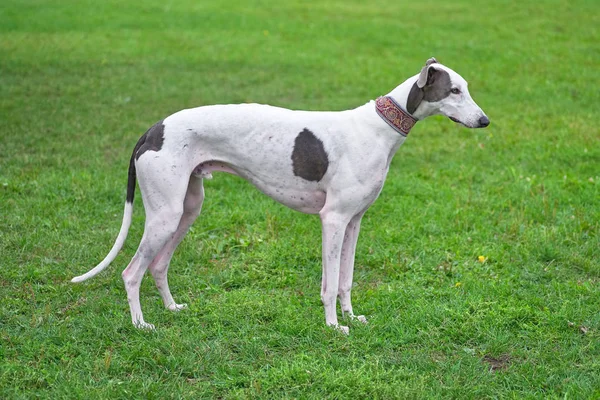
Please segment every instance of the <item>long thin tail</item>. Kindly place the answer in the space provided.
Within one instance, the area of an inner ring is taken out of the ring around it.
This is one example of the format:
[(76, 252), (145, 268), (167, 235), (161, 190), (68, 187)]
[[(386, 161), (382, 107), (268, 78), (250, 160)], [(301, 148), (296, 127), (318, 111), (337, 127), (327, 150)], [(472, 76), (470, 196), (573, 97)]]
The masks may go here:
[(127, 193), (122, 224), (116, 240), (111, 250), (101, 263), (86, 273), (82, 275), (73, 278), (70, 282), (79, 283), (95, 276), (105, 269), (116, 257), (126, 240), (131, 222), (133, 210), (133, 202), (135, 193), (136, 181), (136, 174), (135, 163), (136, 155), (139, 149), (145, 141), (147, 135), (143, 135), (135, 146), (130, 162), (128, 173)]
[(126, 201), (125, 206), (123, 219), (120, 231), (116, 240), (111, 250), (101, 263), (86, 273), (82, 275), (73, 278), (71, 281), (75, 283), (81, 282), (93, 277), (102, 271), (114, 260), (121, 249), (127, 237), (129, 228), (130, 227), (133, 209), (133, 204)]

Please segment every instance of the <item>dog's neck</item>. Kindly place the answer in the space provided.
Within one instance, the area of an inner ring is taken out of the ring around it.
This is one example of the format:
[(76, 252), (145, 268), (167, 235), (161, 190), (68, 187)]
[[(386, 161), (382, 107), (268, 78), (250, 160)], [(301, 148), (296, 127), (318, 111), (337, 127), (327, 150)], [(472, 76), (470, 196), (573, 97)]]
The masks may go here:
[(416, 124), (417, 120), (406, 111), (390, 96), (383, 96), (378, 98), (375, 103), (376, 112), (386, 123), (402, 136), (407, 136), (414, 125)]
[[(419, 75), (415, 75), (404, 82), (395, 88), (389, 93), (385, 96), (391, 98), (399, 105), (402, 110), (406, 112), (408, 109), (408, 98), (410, 93), (413, 86), (417, 81)], [(428, 116), (430, 116), (418, 108), (411, 114), (407, 112), (406, 113), (418, 121)]]
[[(381, 141), (381, 147), (384, 151), (389, 161), (402, 144), (406, 138), (406, 134), (402, 134), (379, 114), (376, 100), (370, 102), (356, 109), (350, 111), (360, 117), (360, 121), (373, 136), (373, 140)], [(408, 97), (412, 87), (418, 79), (418, 75), (415, 75), (404, 82), (387, 94), (384, 98), (390, 98), (407, 117), (413, 118), (415, 123), (430, 115), (418, 108), (411, 114), (406, 111), (407, 107)]]
[(408, 102), (409, 96), (419, 77), (419, 74), (411, 77), (395, 88), (385, 96), (378, 98), (375, 104), (377, 114), (382, 119), (397, 132), (404, 137), (406, 136), (415, 123), (435, 113), (426, 107), (417, 106), (414, 111), (408, 113)]
[[(405, 138), (412, 127), (420, 120), (428, 116), (418, 108), (412, 113), (407, 112), (407, 105), (409, 94), (413, 85), (417, 82), (418, 75), (415, 75), (398, 86), (386, 95), (368, 103), (364, 106), (358, 108), (365, 111), (372, 122), (372, 129), (379, 131), (381, 135), (393, 134), (393, 142), (400, 141), (399, 145)], [(386, 109), (390, 112), (386, 116)], [(404, 127), (401, 126), (404, 122)]]
[[(390, 149), (390, 158), (406, 139), (406, 134), (399, 134), (399, 130), (394, 128), (389, 122), (385, 120), (377, 110), (378, 108), (376, 100), (370, 102), (356, 109), (351, 111), (357, 115), (361, 115), (361, 120), (369, 127), (367, 128), (376, 138), (380, 138), (385, 143), (384, 147)], [(388, 98), (409, 118), (413, 118), (416, 122), (430, 115), (423, 107), (418, 107), (412, 114), (407, 112), (407, 106), (409, 94), (413, 86), (417, 81), (418, 75), (409, 78), (382, 98)]]

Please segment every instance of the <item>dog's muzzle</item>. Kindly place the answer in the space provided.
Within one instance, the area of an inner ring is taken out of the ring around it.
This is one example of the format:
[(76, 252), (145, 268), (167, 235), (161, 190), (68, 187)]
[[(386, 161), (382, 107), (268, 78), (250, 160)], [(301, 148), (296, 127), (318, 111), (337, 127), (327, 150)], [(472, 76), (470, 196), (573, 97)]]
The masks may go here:
[(490, 121), (487, 116), (483, 115), (485, 116), (480, 117), (478, 122), (480, 127), (487, 127), (490, 123)]
[(490, 123), (488, 117), (484, 115), (477, 120), (477, 124), (476, 126), (472, 126), (461, 121), (451, 116), (447, 117), (451, 120), (456, 123), (462, 124), (463, 125), (469, 128), (482, 128), (487, 127)]

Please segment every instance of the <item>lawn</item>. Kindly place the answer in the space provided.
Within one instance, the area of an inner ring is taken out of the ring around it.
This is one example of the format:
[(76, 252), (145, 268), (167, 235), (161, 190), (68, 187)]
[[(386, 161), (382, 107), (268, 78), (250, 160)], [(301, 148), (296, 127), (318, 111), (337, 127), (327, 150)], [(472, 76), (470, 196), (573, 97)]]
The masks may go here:
[[(410, 398), (600, 398), (600, 131), (598, 127), (600, 44), (600, 3), (594, 0), (466, 1), (272, 1), (145, 1), (3, 0), (0, 11), (0, 398), (315, 398), (371, 399)], [(285, 209), (237, 177), (219, 173), (207, 182), (203, 212), (176, 253), (171, 265), (170, 284), (176, 300), (189, 303), (189, 309), (176, 314), (165, 310), (149, 273), (142, 284), (141, 299), (146, 319), (158, 327), (152, 332), (133, 328), (120, 273), (132, 257), (142, 233), (144, 213), (138, 192), (129, 240), (113, 264), (99, 276), (81, 285), (68, 282), (97, 264), (110, 250), (121, 222), (129, 158), (139, 136), (155, 122), (180, 109), (215, 103), (259, 102), (296, 109), (341, 110), (357, 107), (385, 93), (418, 71), (431, 55), (469, 80), (471, 94), (492, 120), (488, 129), (472, 131), (436, 116), (418, 124), (395, 156), (383, 192), (363, 220), (356, 258), (354, 309), (369, 318), (369, 325), (352, 324), (349, 337), (326, 327), (320, 299), (321, 259), (319, 218)]]

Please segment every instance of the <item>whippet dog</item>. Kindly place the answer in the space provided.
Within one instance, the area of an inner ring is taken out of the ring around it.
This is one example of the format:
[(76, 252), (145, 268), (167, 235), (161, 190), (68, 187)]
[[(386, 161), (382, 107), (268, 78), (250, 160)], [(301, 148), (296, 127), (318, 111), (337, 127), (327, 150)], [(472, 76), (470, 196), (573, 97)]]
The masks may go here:
[(392, 158), (416, 122), (432, 115), (441, 114), (469, 128), (480, 128), (489, 125), (488, 117), (470, 96), (467, 83), (458, 73), (430, 58), (418, 74), (405, 81), (388, 94), (355, 109), (338, 112), (296, 111), (260, 104), (214, 105), (182, 110), (156, 123), (137, 142), (130, 160), (123, 221), (116, 241), (105, 259), (86, 274), (73, 278), (72, 282), (81, 282), (96, 275), (107, 267), (121, 249), (131, 224), (132, 208), (137, 176), (146, 214), (145, 229), (137, 251), (122, 275), (125, 284), (133, 325), (153, 330), (153, 325), (145, 322), (140, 305), (139, 292), (142, 278), (146, 270), (150, 269), (166, 308), (175, 311), (187, 306), (175, 302), (168, 286), (167, 273), (173, 253), (200, 212), (204, 197), (203, 179), (212, 177), (211, 172), (219, 171), (237, 175), (247, 180), (269, 197), (295, 210), (311, 214), (319, 214), (322, 225), (322, 274), (321, 297), (325, 312), (325, 322), (347, 334), (350, 328), (338, 325), (336, 297), (340, 300), (342, 313), (366, 324), (365, 316), (355, 316), (351, 302), (355, 251), (362, 216), (381, 192)]

